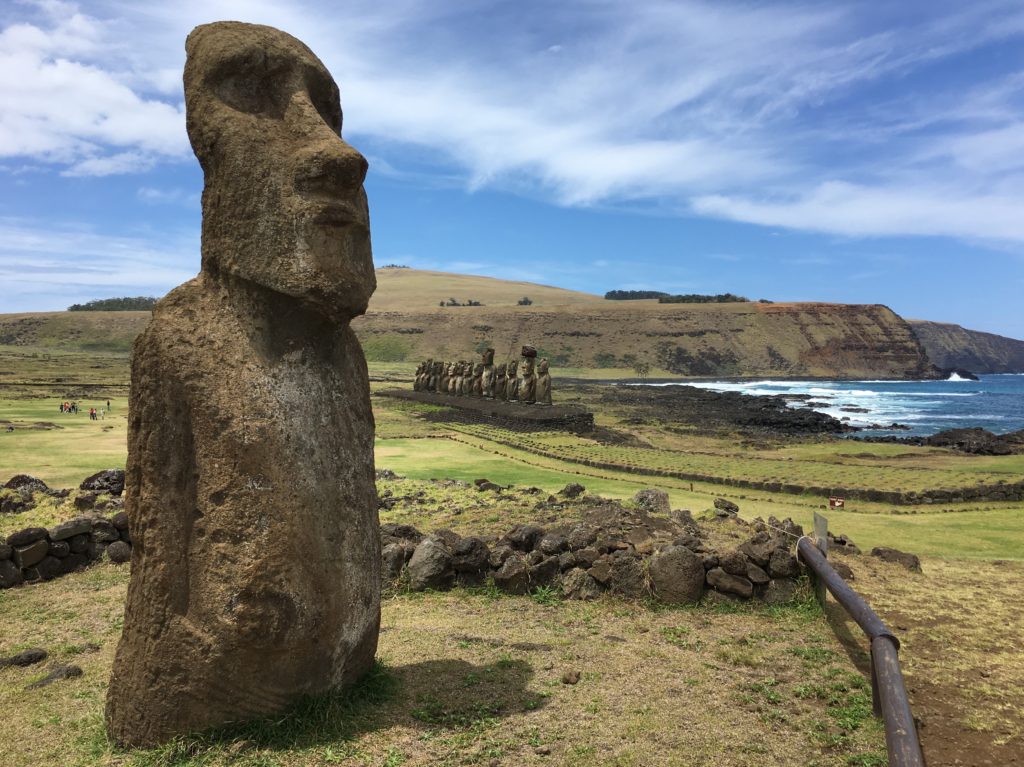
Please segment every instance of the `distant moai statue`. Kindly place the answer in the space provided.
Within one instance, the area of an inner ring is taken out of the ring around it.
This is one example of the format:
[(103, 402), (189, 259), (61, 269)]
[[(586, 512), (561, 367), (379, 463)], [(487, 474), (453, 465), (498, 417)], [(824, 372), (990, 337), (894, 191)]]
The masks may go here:
[(493, 397), (497, 400), (503, 401), (506, 399), (507, 373), (507, 363), (502, 362), (496, 368), (494, 378)]
[(472, 389), (471, 396), (478, 397), (483, 397), (483, 386), (484, 364), (481, 362), (477, 362), (474, 367), (472, 382)]
[(448, 392), (451, 370), (451, 362), (447, 362), (443, 364), (443, 370), (439, 384), (439, 392), (447, 394)]
[(451, 370), (448, 383), (447, 393), (453, 396), (457, 394), (459, 370), (460, 370), (458, 362), (452, 362), (450, 363)]
[(414, 376), (414, 391), (421, 391), (421, 383), (423, 367), (422, 361), (417, 367)]
[(546, 358), (542, 358), (538, 363), (536, 381), (536, 403), (540, 405), (552, 405), (551, 378), (549, 371), (549, 363)]
[(518, 398), (520, 402), (531, 404), (535, 402), (536, 398), (536, 386), (537, 382), (534, 368), (537, 354), (536, 349), (531, 346), (524, 346), (522, 350), (523, 362), (523, 374), (519, 389)]
[(422, 391), (426, 390), (429, 374), (433, 361), (428, 359), (420, 364), (417, 369), (417, 373), (414, 383), (414, 389), (418, 391)]
[(465, 396), (466, 363), (460, 360), (457, 364), (457, 371), (455, 390), (455, 394), (458, 396)]
[(204, 173), (200, 273), (158, 301), (147, 326), (133, 343), (125, 501), (133, 549), (122, 631), (106, 696), (105, 723), (110, 739), (124, 746), (145, 746), (242, 720), (274, 716), (298, 700), (350, 686), (373, 667), (380, 623), (381, 555), (374, 474), (374, 426), (366, 361), (350, 322), (364, 313), (375, 287), (363, 156), (343, 140), (338, 88), (320, 60), (302, 42), (272, 27), (225, 21), (197, 27), (187, 38), (184, 89), (187, 133)]
[(518, 400), (520, 383), (518, 377), (518, 361), (514, 359), (508, 362), (507, 370), (506, 401), (512, 402)]
[(489, 348), (484, 351), (482, 356), (483, 362), (483, 374), (481, 386), (481, 396), (488, 398), (494, 398), (495, 368), (493, 362), (495, 351), (493, 348)]

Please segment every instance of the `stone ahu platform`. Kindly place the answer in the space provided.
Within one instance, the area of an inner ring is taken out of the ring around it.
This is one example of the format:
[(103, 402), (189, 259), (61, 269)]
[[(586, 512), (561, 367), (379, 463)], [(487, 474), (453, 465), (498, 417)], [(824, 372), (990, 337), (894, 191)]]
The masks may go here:
[(593, 414), (579, 406), (569, 405), (535, 405), (489, 399), (413, 391), (402, 389), (390, 389), (377, 392), (377, 396), (385, 396), (451, 408), (450, 420), (479, 423), (490, 423), (521, 430), (565, 430), (577, 432), (588, 432), (594, 429)]

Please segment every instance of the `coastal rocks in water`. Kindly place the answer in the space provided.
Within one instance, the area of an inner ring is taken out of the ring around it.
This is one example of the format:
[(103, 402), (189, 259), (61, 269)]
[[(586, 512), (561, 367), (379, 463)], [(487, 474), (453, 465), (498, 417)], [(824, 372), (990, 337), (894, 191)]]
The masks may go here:
[(876, 547), (871, 550), (871, 555), (884, 561), (898, 564), (912, 572), (921, 573), (922, 570), (919, 558), (915, 555), (892, 548), (886, 547)]
[(962, 452), (979, 455), (1006, 455), (1024, 453), (1024, 440), (1016, 438), (1014, 434), (998, 435), (981, 428), (963, 428), (943, 431), (922, 440), (925, 445), (936, 447), (948, 447)]
[[(135, 341), (132, 357), (125, 504), (134, 548), (124, 623), (107, 695), (106, 722), (111, 740), (126, 746), (149, 746), (188, 732), (277, 713), (300, 698), (350, 686), (373, 667), (379, 629), (381, 557), (373, 460), (374, 426), (365, 358), (349, 321), (365, 312), (375, 285), (364, 178), (368, 163), (340, 137), (342, 117), (337, 86), (319, 59), (297, 39), (269, 27), (225, 21), (198, 27), (188, 36), (184, 77), (187, 133), (204, 172), (201, 272), (157, 302), (148, 326)], [(233, 543), (245, 555), (223, 556)]]

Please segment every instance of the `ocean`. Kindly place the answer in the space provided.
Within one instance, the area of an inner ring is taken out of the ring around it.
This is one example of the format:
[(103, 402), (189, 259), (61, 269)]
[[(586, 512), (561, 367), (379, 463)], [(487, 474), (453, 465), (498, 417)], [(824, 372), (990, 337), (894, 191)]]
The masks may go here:
[[(720, 391), (734, 391), (758, 395), (802, 394), (812, 397), (809, 404), (813, 409), (833, 416), (857, 427), (896, 423), (908, 426), (909, 430), (872, 429), (857, 433), (864, 436), (926, 436), (951, 428), (981, 427), (997, 434), (1024, 429), (1024, 374), (979, 375), (979, 382), (953, 376), (949, 380), (928, 381), (826, 381), (766, 380), (735, 382), (695, 382), (688, 385)], [(806, 407), (806, 403), (794, 402), (791, 407)]]

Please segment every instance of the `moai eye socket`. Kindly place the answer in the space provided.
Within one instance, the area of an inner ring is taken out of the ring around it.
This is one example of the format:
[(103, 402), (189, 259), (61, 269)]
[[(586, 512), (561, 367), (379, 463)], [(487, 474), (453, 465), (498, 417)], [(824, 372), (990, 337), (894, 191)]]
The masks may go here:
[(339, 105), (339, 97), (337, 87), (325, 73), (312, 68), (307, 71), (305, 80), (306, 89), (312, 103), (322, 118), (331, 128), (334, 132), (340, 134), (342, 123), (342, 118)]
[(247, 114), (268, 116), (278, 118), (283, 116), (286, 102), (285, 94), (288, 90), (289, 66), (276, 65), (259, 51), (241, 59), (229, 62), (220, 68), (222, 74), (213, 78), (213, 90), (222, 102), (233, 109)]

